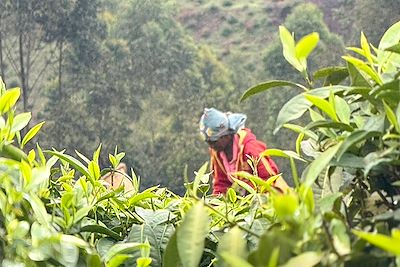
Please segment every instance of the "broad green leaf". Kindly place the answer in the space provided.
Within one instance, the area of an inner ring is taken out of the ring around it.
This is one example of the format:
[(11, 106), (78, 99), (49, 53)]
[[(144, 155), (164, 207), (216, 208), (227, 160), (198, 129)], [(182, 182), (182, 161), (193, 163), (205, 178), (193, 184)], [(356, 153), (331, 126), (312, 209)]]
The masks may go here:
[(29, 190), (30, 189), (34, 189), (35, 187), (42, 188), (47, 188), (50, 175), (50, 168), (46, 166), (41, 166), (43, 167), (34, 167), (32, 170), (32, 181), (30, 187), (26, 188)]
[(201, 259), (202, 254), (204, 249), (205, 239), (208, 233), (208, 215), (206, 211), (202, 202), (198, 202), (187, 212), (181, 223), (178, 228), (177, 233), (177, 245), (179, 253), (180, 259), (184, 267), (198, 267)]
[(388, 120), (398, 133), (400, 133), (400, 129), (398, 121), (396, 115), (391, 108), (387, 105), (385, 101), (383, 101), (383, 103), (386, 115), (388, 119)]
[(323, 254), (317, 252), (309, 251), (310, 252), (305, 252), (299, 255), (292, 258), (285, 264), (281, 267), (296, 267), (300, 266), (305, 267), (310, 267), (315, 266), (322, 260), (323, 256)]
[(106, 235), (115, 239), (115, 240), (122, 241), (123, 239), (119, 234), (111, 230), (106, 227), (99, 225), (84, 225), (80, 230), (80, 232), (86, 232), (97, 233)]
[(50, 151), (48, 150), (44, 152), (54, 156), (55, 156), (67, 162), (71, 165), (77, 170), (84, 175), (89, 179), (91, 179), (91, 182), (94, 183), (94, 181), (90, 174), (88, 170), (82, 163), (71, 156), (68, 155), (57, 151)]
[(349, 124), (350, 122), (350, 118), (351, 112), (350, 107), (344, 99), (336, 95), (334, 100), (335, 106), (335, 110), (338, 117), (340, 121), (346, 124)]
[(348, 56), (342, 56), (342, 58), (353, 65), (359, 70), (360, 70), (366, 74), (372, 79), (379, 85), (382, 85), (383, 83), (383, 82), (375, 70), (373, 69), (364, 62), (361, 60), (354, 57)]
[(127, 240), (131, 242), (147, 242), (151, 245), (146, 253), (135, 253), (133, 259), (128, 262), (133, 263), (140, 257), (152, 257), (152, 264), (155, 266), (160, 266), (162, 261), (162, 252), (166, 249), (168, 242), (172, 235), (175, 230), (173, 224), (168, 223), (168, 220), (174, 218), (170, 211), (166, 210), (157, 210), (155, 211), (136, 208), (136, 212), (144, 219), (144, 223), (140, 225), (136, 224), (133, 224), (129, 234)]
[(306, 186), (311, 187), (312, 185), (318, 177), (319, 174), (329, 165), (331, 161), (334, 157), (341, 146), (343, 142), (339, 142), (339, 143), (329, 148), (325, 151), (317, 158), (311, 163), (306, 174), (306, 177), (304, 183)]
[(398, 23), (393, 24), (384, 34), (380, 41), (378, 48), (381, 50), (384, 50), (394, 45), (399, 43), (400, 39), (400, 22), (396, 22)]
[(400, 238), (396, 238), (376, 233), (369, 233), (356, 230), (352, 230), (353, 233), (359, 237), (380, 248), (384, 250), (392, 253), (396, 255), (400, 255)]
[(32, 117), (30, 112), (25, 112), (27, 113), (22, 113), (15, 116), (13, 122), (11, 129), (11, 132), (16, 132), (21, 130), (28, 125), (28, 124)]
[(307, 69), (307, 58), (312, 51), (314, 50), (318, 43), (319, 39), (319, 35), (316, 31), (312, 33), (307, 35), (300, 39), (298, 43), (296, 44), (295, 49), (295, 53), (296, 57), (302, 66), (303, 70)]
[(10, 110), (16, 103), (19, 98), (20, 94), (20, 88), (15, 88), (7, 90), (6, 90), (4, 94), (0, 97), (0, 115)]
[(299, 94), (291, 99), (283, 106), (279, 112), (276, 122), (276, 127), (274, 131), (274, 135), (281, 128), (283, 124), (296, 119), (300, 117), (311, 107), (312, 103), (306, 99), (306, 95), (310, 96), (310, 95), (319, 97), (324, 98), (328, 97), (331, 89), (335, 93), (343, 92), (350, 89), (352, 87), (338, 86), (329, 86), (327, 87), (323, 87), (311, 90), (306, 93)]
[(21, 143), (21, 146), (24, 147), (27, 143), (29, 141), (36, 135), (41, 128), (45, 122), (42, 122), (38, 124), (31, 128), (28, 132), (24, 137)]
[(163, 265), (161, 266), (168, 267), (177, 267), (181, 266), (178, 250), (177, 243), (177, 232), (176, 230), (169, 240), (168, 244), (165, 250), (163, 257)]
[(400, 54), (400, 43), (397, 44), (385, 49), (385, 51), (393, 52), (399, 54)]
[(333, 120), (337, 122), (338, 120), (335, 110), (331, 103), (330, 103), (326, 100), (323, 98), (316, 96), (306, 94), (305, 97), (308, 100), (314, 105), (324, 112), (325, 113)]
[(305, 70), (302, 65), (299, 61), (296, 56), (295, 45), (295, 41), (293, 35), (283, 26), (279, 26), (280, 39), (282, 44), (284, 58), (296, 69), (301, 72)]
[[(224, 234), (220, 240), (218, 245), (217, 252), (220, 255), (226, 254), (230, 255), (234, 255), (239, 258), (244, 259), (246, 259), (248, 254), (247, 247), (247, 243), (245, 237), (245, 235), (237, 226), (232, 228), (229, 232)], [(229, 265), (222, 265), (225, 266), (231, 266)]]
[(266, 91), (266, 90), (278, 87), (283, 87), (287, 86), (292, 87), (296, 87), (304, 90), (308, 90), (305, 87), (300, 84), (282, 80), (273, 80), (265, 82), (256, 85), (247, 89), (241, 97), (240, 101), (243, 101), (253, 95)]
[(135, 207), (135, 210), (138, 215), (145, 220), (146, 223), (152, 226), (166, 223), (176, 218), (176, 215), (171, 212), (170, 210), (166, 209), (160, 209), (154, 210), (150, 209), (146, 209), (139, 207)]
[(357, 130), (353, 132), (342, 142), (340, 149), (337, 152), (337, 160), (340, 160), (343, 154), (352, 146), (371, 137), (380, 135), (380, 133), (378, 132), (370, 132), (363, 130)]

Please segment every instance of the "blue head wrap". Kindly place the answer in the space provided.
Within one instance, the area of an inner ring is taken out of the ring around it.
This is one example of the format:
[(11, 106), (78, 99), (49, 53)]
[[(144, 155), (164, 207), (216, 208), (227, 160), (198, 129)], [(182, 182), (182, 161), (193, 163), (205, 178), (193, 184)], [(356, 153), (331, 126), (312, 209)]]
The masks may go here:
[(213, 108), (205, 108), (200, 120), (199, 124), (200, 132), (205, 141), (217, 141), (221, 137), (227, 135), (236, 133), (240, 129), (244, 128), (247, 117), (245, 114), (237, 113), (231, 113), (229, 112), (225, 113)]

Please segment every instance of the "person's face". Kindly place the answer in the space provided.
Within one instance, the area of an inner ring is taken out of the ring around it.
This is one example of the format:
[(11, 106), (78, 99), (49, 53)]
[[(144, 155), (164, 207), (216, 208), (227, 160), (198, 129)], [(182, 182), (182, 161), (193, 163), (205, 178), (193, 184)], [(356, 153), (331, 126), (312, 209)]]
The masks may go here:
[(232, 139), (232, 135), (227, 135), (220, 137), (218, 140), (214, 141), (207, 141), (208, 145), (213, 149), (217, 151), (224, 151), (227, 146), (230, 145)]

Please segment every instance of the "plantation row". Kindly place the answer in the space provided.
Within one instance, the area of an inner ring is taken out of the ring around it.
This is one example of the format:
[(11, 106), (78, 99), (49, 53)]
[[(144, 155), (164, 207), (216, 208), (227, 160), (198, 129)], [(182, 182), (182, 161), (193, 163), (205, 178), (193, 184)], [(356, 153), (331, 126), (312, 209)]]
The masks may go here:
[[(293, 190), (280, 194), (271, 189), (272, 180), (265, 181), (248, 173), (237, 173), (245, 180), (250, 180), (254, 187), (238, 179), (238, 185), (249, 193), (242, 197), (231, 188), (225, 196), (213, 196), (209, 194), (211, 176), (206, 162), (186, 185), (186, 193), (182, 198), (167, 189), (156, 186), (141, 191), (139, 178), (132, 172), (130, 178), (134, 188), (127, 192), (123, 187), (113, 190), (100, 178), (108, 172), (115, 170), (125, 155), (117, 151), (108, 157), (112, 168), (101, 170), (99, 164), (101, 145), (90, 158), (77, 152), (77, 157), (68, 156), (64, 151), (44, 150), (37, 143), (36, 148), (23, 152), (44, 123), (25, 130), (31, 118), (31, 113), (16, 113), (15, 106), (20, 96), (19, 88), (6, 89), (4, 83), (0, 81), (0, 212), (0, 260), (3, 266), (133, 266), (380, 266), (400, 266), (399, 195), (400, 83), (400, 21), (388, 29), (377, 48), (371, 46), (361, 33), (361, 48), (348, 48), (354, 54), (343, 56), (347, 66), (321, 69), (312, 75), (307, 70), (307, 58), (319, 42), (319, 33), (311, 33), (296, 42), (293, 35), (284, 27), (279, 27), (284, 57), (304, 77), (304, 84), (281, 80), (268, 81), (257, 85), (246, 91), (241, 100), (269, 89), (286, 86), (302, 91), (283, 106), (277, 119), (277, 129), (285, 127), (297, 132), (296, 151), (269, 149), (263, 153), (273, 157), (285, 157), (290, 163), (293, 173), (284, 175), (294, 180)], [(308, 162), (306, 169), (299, 175), (296, 169), (296, 161)], [(303, 126), (290, 123), (299, 118), (309, 122)]]

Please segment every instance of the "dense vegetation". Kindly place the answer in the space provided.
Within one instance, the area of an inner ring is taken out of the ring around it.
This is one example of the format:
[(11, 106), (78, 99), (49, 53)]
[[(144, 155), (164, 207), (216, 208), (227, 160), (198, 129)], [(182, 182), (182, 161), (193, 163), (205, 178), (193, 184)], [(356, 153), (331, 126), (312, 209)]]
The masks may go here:
[[(114, 171), (126, 153), (116, 151), (107, 157), (112, 168), (101, 168), (101, 145), (90, 158), (78, 152), (76, 158), (57, 150), (42, 150), (38, 144), (29, 150), (29, 144), (42, 127), (42, 122), (24, 131), (31, 119), (31, 112), (16, 113), (16, 104), (21, 94), (20, 88), (7, 89), (0, 81), (0, 169), (0, 259), (3, 266), (133, 266), (368, 266), (398, 266), (400, 262), (399, 212), (398, 193), (400, 118), (400, 21), (388, 29), (375, 49), (362, 33), (360, 47), (349, 47), (351, 55), (342, 56), (347, 65), (320, 69), (312, 75), (308, 72), (310, 55), (321, 39), (316, 31), (297, 40), (283, 25), (278, 29), (284, 57), (300, 74), (304, 81), (274, 80), (261, 83), (247, 90), (241, 97), (242, 101), (276, 87), (291, 87), (303, 91), (290, 99), (279, 112), (276, 131), (283, 127), (297, 131), (296, 151), (269, 149), (264, 154), (286, 158), (290, 163), (295, 188), (283, 194), (276, 192), (271, 185), (274, 178), (265, 181), (247, 173), (239, 173), (243, 179), (250, 179), (254, 187), (240, 180), (236, 182), (249, 193), (244, 197), (237, 195), (234, 189), (230, 189), (225, 196), (208, 196), (210, 175), (205, 163), (185, 185), (186, 193), (182, 198), (167, 189), (156, 186), (141, 191), (140, 180), (132, 171), (130, 178), (134, 189), (126, 193), (122, 187), (115, 190), (107, 187), (100, 178), (106, 172)], [(306, 114), (310, 117), (305, 126), (289, 123)], [(295, 161), (307, 162), (305, 170), (299, 176)]]
[[(276, 135), (272, 134), (276, 118), (281, 106), (296, 93), (283, 87), (250, 99), (238, 105), (238, 100), (245, 89), (263, 80), (276, 79), (287, 79), (300, 82), (299, 77), (282, 56), (277, 27), (283, 25), (300, 36), (316, 30), (320, 35), (319, 45), (309, 59), (309, 73), (326, 66), (340, 64), (344, 44), (354, 46), (362, 28), (371, 42), (376, 46), (385, 29), (399, 19), (399, 4), (397, 0), (307, 1), (294, 0), (274, 1), (193, 0), (189, 1), (131, 0), (79, 0), (55, 1), (1, 0), (0, 5), (0, 74), (9, 87), (19, 86), (22, 91), (19, 110), (32, 111), (33, 123), (47, 121), (35, 139), (45, 147), (53, 147), (73, 154), (75, 149), (89, 155), (102, 143), (101, 167), (108, 167), (107, 154), (114, 151), (115, 146), (126, 152), (125, 162), (141, 176), (144, 187), (161, 184), (180, 194), (184, 193), (184, 177), (193, 173), (207, 158), (207, 148), (197, 137), (197, 122), (204, 107), (214, 106), (220, 109), (247, 113), (249, 125), (260, 139), (267, 141), (269, 147), (281, 147), (293, 149), (293, 133), (284, 129)], [(280, 167), (285, 174), (290, 172), (290, 164), (280, 160)]]

